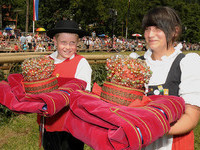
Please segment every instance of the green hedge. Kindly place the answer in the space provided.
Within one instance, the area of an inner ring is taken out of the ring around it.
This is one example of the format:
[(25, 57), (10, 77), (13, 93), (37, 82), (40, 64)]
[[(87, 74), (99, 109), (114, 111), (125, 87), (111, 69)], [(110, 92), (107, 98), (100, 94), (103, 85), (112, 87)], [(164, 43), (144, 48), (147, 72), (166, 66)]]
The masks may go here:
[(107, 74), (105, 66), (105, 64), (92, 64), (91, 67), (93, 71), (92, 72), (92, 82), (91, 80), (93, 86), (93, 82), (94, 84), (95, 82), (101, 86), (102, 86), (103, 83), (106, 79)]

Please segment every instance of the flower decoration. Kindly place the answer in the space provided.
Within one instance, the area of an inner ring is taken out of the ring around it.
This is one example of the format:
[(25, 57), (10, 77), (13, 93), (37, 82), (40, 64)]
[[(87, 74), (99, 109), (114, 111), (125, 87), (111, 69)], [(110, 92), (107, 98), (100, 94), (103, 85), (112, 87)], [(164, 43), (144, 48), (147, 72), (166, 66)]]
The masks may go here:
[(113, 83), (132, 88), (143, 89), (145, 84), (147, 84), (148, 83), (152, 73), (150, 69), (147, 65), (145, 61), (140, 59), (134, 59), (128, 56), (119, 55), (115, 55), (108, 59), (107, 60), (106, 64), (107, 74), (107, 80)]
[(55, 67), (54, 66), (54, 60), (49, 57), (45, 56), (39, 56), (41, 57), (36, 57), (25, 59), (23, 63), (22, 64), (22, 74), (24, 78), (24, 81), (29, 81), (27, 82), (33, 81), (37, 81), (49, 78), (51, 77)]

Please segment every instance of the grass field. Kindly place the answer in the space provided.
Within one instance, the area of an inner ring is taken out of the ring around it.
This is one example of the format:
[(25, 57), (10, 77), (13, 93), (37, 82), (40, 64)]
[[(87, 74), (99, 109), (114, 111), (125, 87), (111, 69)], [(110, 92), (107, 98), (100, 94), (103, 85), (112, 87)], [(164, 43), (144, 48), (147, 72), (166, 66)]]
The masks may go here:
[[(36, 114), (28, 114), (26, 115), (18, 115), (14, 117), (13, 116), (9, 122), (9, 123), (1, 125), (0, 127), (0, 150), (39, 150), (39, 132), (38, 125), (36, 122)], [(194, 131), (195, 135), (195, 150), (200, 150), (200, 122), (197, 127), (196, 127)], [(85, 150), (91, 150), (93, 149), (86, 145), (85, 146)], [(144, 52), (139, 52), (140, 55), (144, 54), (142, 53)], [(100, 54), (102, 55), (101, 51), (100, 53), (94, 53), (96, 54)], [(131, 52), (126, 52), (128, 53), (122, 53), (124, 54), (128, 54)], [(90, 53), (89, 53), (87, 54), (92, 54)]]
[[(0, 150), (43, 150), (42, 146), (40, 149), (39, 144), (39, 130), (37, 122), (36, 124), (37, 115), (35, 114), (28, 114), (26, 115), (20, 115), (16, 117), (13, 117), (8, 124), (6, 124), (0, 127)], [(91, 150), (93, 149), (86, 145), (85, 146), (84, 150)]]
[[(39, 150), (39, 132), (38, 125), (36, 122), (36, 114), (30, 114), (26, 115), (20, 115), (11, 119), (9, 123), (4, 125), (0, 127), (0, 150)], [(200, 122), (197, 127), (196, 127), (194, 131), (195, 135), (195, 150), (200, 150)], [(86, 145), (85, 146), (84, 150), (91, 150), (93, 149)]]

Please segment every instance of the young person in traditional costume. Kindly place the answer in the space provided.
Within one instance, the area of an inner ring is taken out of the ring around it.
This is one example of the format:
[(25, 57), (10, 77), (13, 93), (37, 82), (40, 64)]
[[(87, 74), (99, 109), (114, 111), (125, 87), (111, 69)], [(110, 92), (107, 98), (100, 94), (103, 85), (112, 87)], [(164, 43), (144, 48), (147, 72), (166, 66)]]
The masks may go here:
[(147, 64), (150, 68), (153, 73), (148, 84), (148, 95), (173, 95), (182, 97), (185, 101), (186, 105), (185, 108), (185, 112), (177, 122), (170, 129), (168, 134), (157, 140), (150, 145), (144, 148), (146, 150), (190, 150), (194, 149), (194, 139), (193, 130), (198, 123), (200, 115), (200, 69), (198, 69), (200, 65), (200, 58), (198, 54), (194, 53), (190, 53), (185, 55), (181, 52), (180, 48), (174, 48), (173, 44), (177, 39), (180, 35), (181, 31), (181, 21), (174, 9), (167, 7), (158, 7), (151, 10), (145, 15), (143, 19), (142, 26), (144, 30), (144, 36), (147, 44), (149, 48), (147, 52), (144, 54), (144, 58)]
[[(87, 60), (82, 56), (76, 54), (79, 38), (83, 37), (85, 33), (83, 30), (80, 30), (78, 25), (75, 21), (64, 20), (60, 21), (56, 24), (54, 29), (48, 31), (46, 35), (53, 39), (56, 47), (56, 51), (49, 56), (54, 60), (55, 68), (53, 74), (54, 76), (68, 78), (75, 78), (80, 79), (87, 82), (86, 90), (90, 91), (91, 85), (91, 75), (92, 71), (90, 66)], [(45, 118), (44, 127), (45, 129), (43, 139), (43, 146), (45, 150), (60, 150), (64, 149), (69, 150), (80, 150), (84, 148), (84, 143), (73, 137), (70, 133), (63, 131), (64, 122), (68, 111), (69, 107), (65, 107), (58, 113), (52, 117)]]

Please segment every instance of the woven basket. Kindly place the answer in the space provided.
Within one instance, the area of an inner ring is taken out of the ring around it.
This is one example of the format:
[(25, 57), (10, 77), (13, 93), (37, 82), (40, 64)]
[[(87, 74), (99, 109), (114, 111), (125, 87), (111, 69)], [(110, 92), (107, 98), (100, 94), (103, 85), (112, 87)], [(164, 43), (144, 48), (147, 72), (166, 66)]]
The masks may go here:
[(102, 88), (101, 95), (101, 99), (110, 103), (114, 103), (114, 104), (127, 106), (132, 102), (135, 100), (140, 100), (142, 101), (144, 95), (144, 91), (142, 90), (131, 88), (115, 84), (116, 83), (110, 83), (112, 82), (105, 81)]
[(31, 94), (47, 93), (52, 91), (56, 89), (58, 89), (58, 82), (56, 77), (52, 77), (47, 79), (37, 81), (27, 82), (23, 82), (24, 88), (26, 92), (26, 93)]

